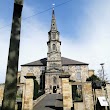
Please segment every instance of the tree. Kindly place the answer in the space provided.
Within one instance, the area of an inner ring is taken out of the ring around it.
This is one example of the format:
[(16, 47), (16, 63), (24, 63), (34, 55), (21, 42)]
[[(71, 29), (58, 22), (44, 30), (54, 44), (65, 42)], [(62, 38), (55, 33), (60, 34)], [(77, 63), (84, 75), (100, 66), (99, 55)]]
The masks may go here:
[(101, 79), (97, 76), (93, 74), (91, 77), (87, 78), (86, 82), (87, 81), (93, 81), (91, 82), (96, 81), (101, 81)]
[(8, 60), (6, 75), (5, 85), (3, 98), (2, 109), (3, 110), (15, 110), (16, 92), (17, 94), (17, 79), (18, 67), (19, 51), (20, 36), (21, 22), (21, 16), (23, 4), (23, 0), (15, 0), (14, 5), (13, 18), (12, 27), (10, 41), (9, 51)]

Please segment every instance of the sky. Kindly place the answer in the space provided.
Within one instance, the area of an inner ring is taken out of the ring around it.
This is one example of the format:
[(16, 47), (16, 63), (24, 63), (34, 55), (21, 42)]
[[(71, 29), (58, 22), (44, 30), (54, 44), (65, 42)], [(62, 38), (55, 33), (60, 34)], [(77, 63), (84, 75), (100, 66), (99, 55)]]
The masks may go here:
[[(48, 32), (50, 29), (52, 13), (52, 4), (55, 4), (55, 14), (57, 25), (57, 29), (59, 30), (60, 34), (60, 39), (62, 43), (61, 48), (61, 55), (68, 58), (79, 61), (84, 62), (89, 64), (89, 69), (93, 69), (95, 70), (95, 74), (98, 74), (98, 71), (102, 69), (100, 63), (104, 63), (104, 71), (109, 81), (110, 79), (110, 53), (109, 49), (110, 37), (110, 0), (24, 0), (24, 3), (22, 15), (20, 43), (19, 69), (19, 71), (21, 70), (21, 66), (20, 65), (34, 61), (43, 58), (47, 56), (47, 50)], [(0, 0), (0, 83), (4, 83), (5, 79), (7, 63), (9, 44), (10, 39), (11, 27), (13, 12), (13, 8), (14, 0)]]

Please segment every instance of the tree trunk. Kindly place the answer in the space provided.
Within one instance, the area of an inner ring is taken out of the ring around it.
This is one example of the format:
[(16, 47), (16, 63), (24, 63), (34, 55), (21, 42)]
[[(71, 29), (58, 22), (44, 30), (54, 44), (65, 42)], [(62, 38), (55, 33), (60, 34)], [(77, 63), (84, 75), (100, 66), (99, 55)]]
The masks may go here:
[(15, 0), (14, 5), (13, 17), (12, 26), (10, 41), (10, 45), (9, 49), (8, 60), (7, 66), (6, 77), (5, 84), (4, 93), (2, 106), (2, 110), (15, 110), (16, 95), (17, 89), (17, 75), (18, 69), (19, 53), (19, 48), (20, 38), (21, 22), (21, 16), (23, 4), (23, 0)]

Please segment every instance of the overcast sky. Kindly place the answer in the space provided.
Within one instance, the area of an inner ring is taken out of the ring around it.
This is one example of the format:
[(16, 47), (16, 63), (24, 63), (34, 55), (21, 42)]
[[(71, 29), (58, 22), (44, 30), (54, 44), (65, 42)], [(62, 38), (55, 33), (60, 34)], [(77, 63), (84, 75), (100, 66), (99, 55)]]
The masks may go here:
[[(24, 4), (22, 16), (23, 17), (21, 18), (26, 20), (22, 20), (21, 35), (20, 49), (19, 64), (19, 70), (21, 69), (20, 65), (34, 61), (47, 56), (47, 46), (48, 36), (48, 32), (50, 29), (52, 9), (52, 4), (55, 3), (55, 14), (57, 23), (57, 27), (60, 33), (60, 39), (62, 43), (61, 48), (61, 52), (63, 57), (72, 58), (70, 59), (76, 60), (90, 64), (89, 65), (89, 69), (94, 69), (96, 74), (98, 74), (97, 71), (101, 68), (100, 63), (105, 63), (104, 67), (105, 73), (106, 73), (109, 80), (110, 80), (110, 53), (109, 49), (110, 43), (110, 0), (24, 0)], [(15, 0), (0, 0), (0, 83), (3, 83), (5, 80), (5, 78), (7, 63), (8, 52), (10, 36), (12, 19), (13, 11), (13, 1)], [(29, 19), (24, 19), (27, 18)]]

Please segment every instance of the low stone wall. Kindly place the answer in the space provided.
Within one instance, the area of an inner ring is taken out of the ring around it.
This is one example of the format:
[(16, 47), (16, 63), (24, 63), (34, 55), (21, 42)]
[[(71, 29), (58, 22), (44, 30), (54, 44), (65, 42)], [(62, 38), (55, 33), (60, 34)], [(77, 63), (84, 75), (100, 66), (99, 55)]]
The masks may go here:
[(0, 84), (0, 107), (2, 104), (3, 96), (4, 88), (4, 84)]
[[(74, 102), (74, 110), (93, 110), (94, 109), (93, 98), (92, 89), (91, 82), (71, 82), (71, 86), (74, 85), (82, 85), (82, 89), (83, 101), (81, 102)], [(72, 98), (72, 93), (71, 96)]]
[[(4, 87), (5, 85), (4, 84), (0, 84), (0, 107), (2, 106), (2, 102), (3, 98)], [(16, 86), (20, 86), (18, 87), (23, 88), (23, 92), (24, 90), (24, 84), (19, 84)], [(15, 106), (16, 106), (16, 109), (14, 110), (17, 110), (17, 102)], [(22, 100), (24, 100), (23, 97)], [(1, 110), (1, 108), (0, 109)]]
[(110, 105), (110, 83), (108, 84), (106, 84), (107, 94), (108, 99), (109, 103), (109, 107)]

